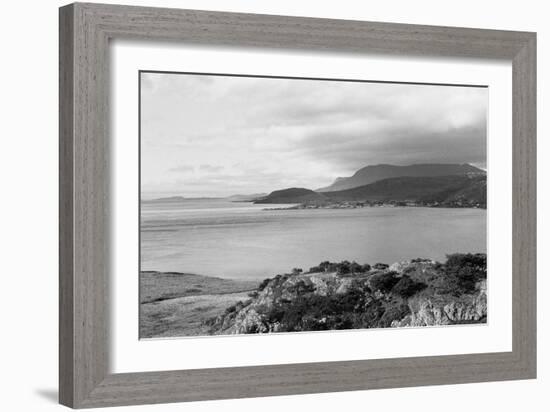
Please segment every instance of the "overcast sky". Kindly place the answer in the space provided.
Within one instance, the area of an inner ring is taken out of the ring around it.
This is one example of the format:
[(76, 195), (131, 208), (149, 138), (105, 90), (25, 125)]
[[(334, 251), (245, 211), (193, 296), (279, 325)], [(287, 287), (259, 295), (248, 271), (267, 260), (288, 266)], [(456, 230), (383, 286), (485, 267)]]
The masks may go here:
[(141, 73), (141, 177), (143, 198), (172, 195), (191, 197), (257, 193), (292, 187), (318, 188), (329, 185), (337, 176), (350, 176), (362, 166), (383, 163), (401, 165), (420, 163), (467, 163), (486, 168), (486, 129), (487, 89), (483, 88), (286, 79), (277, 79), (175, 74)]

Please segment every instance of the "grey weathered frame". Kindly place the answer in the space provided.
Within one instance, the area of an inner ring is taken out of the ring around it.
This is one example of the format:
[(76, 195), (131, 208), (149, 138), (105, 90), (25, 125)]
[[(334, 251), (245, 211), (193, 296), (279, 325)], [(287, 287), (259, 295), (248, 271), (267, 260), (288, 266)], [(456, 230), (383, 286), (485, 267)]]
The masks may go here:
[[(534, 33), (261, 15), (77, 3), (60, 8), (60, 321), (59, 371), (60, 403), (77, 408), (214, 399), (252, 397), (413, 386), (536, 378), (536, 37)], [(107, 249), (108, 201), (108, 95), (109, 39), (123, 38), (305, 50), (318, 50), (506, 59), (513, 64), (513, 346), (512, 352), (388, 359), (120, 374), (109, 374), (107, 317), (108, 299)]]

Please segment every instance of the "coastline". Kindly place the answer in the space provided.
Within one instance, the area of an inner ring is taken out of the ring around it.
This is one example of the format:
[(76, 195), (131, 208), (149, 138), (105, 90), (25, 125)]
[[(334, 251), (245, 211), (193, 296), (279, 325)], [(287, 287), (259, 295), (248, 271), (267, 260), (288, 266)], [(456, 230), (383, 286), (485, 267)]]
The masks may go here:
[(425, 202), (401, 201), (348, 201), (344, 202), (318, 203), (303, 203), (286, 207), (275, 207), (262, 209), (263, 211), (286, 210), (305, 210), (328, 209), (349, 209), (372, 208), (377, 208), (388, 207), (386, 208), (401, 207), (428, 208), (453, 209), (481, 209), (486, 210), (486, 204), (477, 203), (473, 204), (469, 204), (457, 202), (453, 203)]
[(204, 322), (213, 316), (218, 316), (229, 306), (247, 298), (249, 293), (256, 289), (259, 282), (255, 281), (225, 279), (209, 276), (177, 272), (141, 271), (140, 276), (140, 329), (139, 334), (141, 339), (161, 337), (186, 336), (200, 335), (207, 332), (203, 326)]
[(377, 263), (373, 265), (345, 261), (336, 263), (326, 261), (306, 271), (296, 268), (290, 272), (259, 281), (232, 280), (186, 273), (149, 271), (140, 273), (140, 338), (261, 333), (391, 327), (427, 326), (472, 323), (485, 323), (487, 318), (486, 291), (486, 254), (452, 254), (445, 263), (420, 258), (389, 264)]

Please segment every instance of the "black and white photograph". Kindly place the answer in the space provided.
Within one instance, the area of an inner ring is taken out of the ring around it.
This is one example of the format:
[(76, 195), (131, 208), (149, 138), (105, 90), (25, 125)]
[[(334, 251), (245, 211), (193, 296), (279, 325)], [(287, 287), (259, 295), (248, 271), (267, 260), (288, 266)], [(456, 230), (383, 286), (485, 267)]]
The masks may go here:
[(139, 72), (140, 206), (139, 335), (141, 339), (176, 337), (440, 326), (487, 323), (487, 88), (482, 86), (399, 83), (349, 79), (324, 79), (143, 71)]
[(544, 211), (550, 203), (550, 138), (550, 104), (550, 49), (550, 26), (544, 2), (393, 0), (382, 2), (339, 1), (143, 0), (72, 2), (67, 1), (3, 2), (2, 129), (2, 247), (2, 410), (9, 412), (59, 412), (63, 409), (126, 412), (331, 412), (347, 409), (418, 412), (547, 412), (550, 389), (550, 309), (546, 254), (550, 249), (550, 219)]

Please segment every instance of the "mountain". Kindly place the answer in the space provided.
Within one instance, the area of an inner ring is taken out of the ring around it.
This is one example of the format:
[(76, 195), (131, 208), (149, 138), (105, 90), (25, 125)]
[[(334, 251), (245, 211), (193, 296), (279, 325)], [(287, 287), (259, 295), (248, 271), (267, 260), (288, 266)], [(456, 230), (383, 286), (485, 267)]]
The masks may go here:
[(385, 179), (366, 185), (346, 190), (330, 192), (323, 192), (324, 196), (333, 201), (407, 201), (431, 203), (455, 204), (457, 203), (486, 205), (486, 175), (454, 175), (448, 176), (397, 177)]
[(171, 197), (155, 198), (157, 199), (144, 200), (144, 202), (180, 202), (186, 200), (186, 198), (182, 196), (169, 196)]
[(287, 189), (279, 190), (272, 192), (268, 195), (260, 199), (255, 200), (254, 203), (261, 204), (282, 204), (297, 203), (320, 202), (326, 201), (327, 199), (324, 195), (308, 189), (302, 188), (291, 188)]
[(250, 202), (263, 197), (267, 196), (267, 193), (257, 193), (255, 194), (247, 194), (249, 195), (243, 194), (238, 194), (230, 196), (225, 199), (227, 199), (233, 202)]
[(413, 202), (423, 204), (437, 204), (443, 206), (486, 207), (486, 176), (482, 174), (471, 174), (469, 175), (432, 176), (408, 177), (397, 177), (380, 180), (370, 184), (346, 190), (320, 193), (304, 188), (293, 188), (274, 191), (264, 198), (258, 199), (253, 203), (266, 204), (326, 204), (351, 201), (398, 202)]
[(330, 186), (318, 189), (317, 192), (331, 192), (345, 190), (366, 185), (380, 180), (397, 177), (441, 176), (478, 174), (483, 175), (487, 172), (468, 164), (417, 164), (405, 166), (399, 166), (383, 164), (371, 165), (358, 170), (352, 177), (339, 177)]
[(141, 201), (147, 203), (157, 203), (155, 202), (162, 203), (173, 202), (175, 203), (187, 201), (208, 200), (216, 200), (225, 199), (221, 197), (191, 197), (175, 196), (171, 196), (169, 197), (165, 197), (146, 200)]

